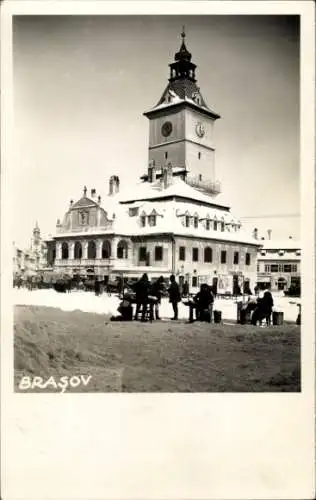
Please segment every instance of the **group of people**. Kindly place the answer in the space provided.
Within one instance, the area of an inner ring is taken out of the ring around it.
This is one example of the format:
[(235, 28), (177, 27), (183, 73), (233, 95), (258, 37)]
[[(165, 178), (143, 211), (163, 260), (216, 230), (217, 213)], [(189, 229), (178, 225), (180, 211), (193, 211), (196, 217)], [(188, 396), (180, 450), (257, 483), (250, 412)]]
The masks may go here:
[(243, 323), (247, 322), (247, 317), (249, 317), (251, 325), (257, 325), (259, 322), (260, 326), (265, 319), (266, 325), (270, 326), (271, 322), (271, 318), (274, 304), (273, 298), (270, 290), (268, 289), (264, 292), (262, 297), (254, 297), (256, 298), (249, 297), (248, 303), (243, 306), (241, 310), (241, 322)]
[(146, 273), (144, 273), (140, 279), (133, 285), (131, 287), (135, 294), (136, 309), (134, 319), (137, 321), (141, 312), (141, 321), (145, 321), (148, 313), (151, 320), (155, 319), (160, 321), (160, 313), (159, 311), (162, 297), (165, 290), (168, 292), (170, 302), (172, 306), (174, 315), (173, 320), (178, 320), (178, 304), (181, 300), (181, 295), (179, 286), (174, 275), (170, 275), (170, 286), (166, 289), (164, 277), (160, 276), (154, 283), (150, 282)]
[[(134, 284), (129, 286), (132, 293), (128, 291), (123, 295), (123, 299), (118, 309), (121, 317), (113, 317), (113, 320), (139, 320), (143, 321), (150, 320), (160, 320), (160, 307), (162, 296), (166, 294), (169, 298), (169, 302), (172, 306), (173, 314), (172, 320), (178, 320), (179, 311), (178, 310), (178, 305), (181, 301), (183, 295), (174, 275), (170, 275), (168, 287), (163, 276), (161, 276), (151, 284), (146, 273)], [(211, 322), (214, 297), (211, 287), (206, 284), (202, 284), (199, 291), (193, 299), (189, 299), (185, 304), (189, 306), (189, 321), (194, 322), (194, 310), (197, 320), (203, 320)], [(132, 303), (136, 304), (135, 312), (133, 316)]]

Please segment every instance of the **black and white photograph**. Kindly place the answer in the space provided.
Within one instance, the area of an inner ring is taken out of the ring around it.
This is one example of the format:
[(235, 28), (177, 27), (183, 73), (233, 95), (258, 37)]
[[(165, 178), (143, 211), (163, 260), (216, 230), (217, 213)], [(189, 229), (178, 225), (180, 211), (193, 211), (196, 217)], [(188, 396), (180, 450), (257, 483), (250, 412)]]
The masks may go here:
[(299, 16), (16, 16), (13, 20), (13, 64), (16, 176), (15, 207), (25, 207), (14, 211), (14, 361), (16, 390), (26, 391), (217, 392), (300, 391), (301, 255), (299, 181)]
[(5, 2), (1, 15), (1, 359), (3, 465), (1, 498), (8, 500), (88, 500), (236, 499), (314, 498), (315, 310), (315, 168), (314, 155), (315, 7), (313, 2), (225, 1), (75, 1), (19, 2)]

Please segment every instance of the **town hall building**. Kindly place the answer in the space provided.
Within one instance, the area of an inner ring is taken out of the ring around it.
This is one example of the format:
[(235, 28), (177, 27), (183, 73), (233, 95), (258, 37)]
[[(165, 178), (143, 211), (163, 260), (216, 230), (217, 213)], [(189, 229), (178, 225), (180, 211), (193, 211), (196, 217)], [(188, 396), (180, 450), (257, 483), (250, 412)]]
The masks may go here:
[(67, 275), (96, 276), (105, 279), (118, 277), (137, 278), (146, 272), (150, 279), (175, 274), (180, 284), (187, 281), (192, 290), (204, 282), (216, 285), (219, 292), (232, 292), (236, 286), (253, 288), (256, 282), (257, 252), (261, 243), (245, 231), (240, 222), (231, 212), (229, 204), (222, 198), (221, 187), (215, 172), (215, 148), (213, 134), (214, 123), (221, 117), (207, 105), (197, 84), (195, 65), (185, 43), (185, 33), (182, 33), (182, 44), (171, 65), (169, 81), (156, 106), (144, 113), (149, 122), (148, 168), (140, 180), (124, 189), (117, 176), (110, 176), (107, 193), (86, 187), (77, 201), (71, 200), (63, 219), (57, 221), (56, 232), (48, 244), (50, 264), (58, 271)]

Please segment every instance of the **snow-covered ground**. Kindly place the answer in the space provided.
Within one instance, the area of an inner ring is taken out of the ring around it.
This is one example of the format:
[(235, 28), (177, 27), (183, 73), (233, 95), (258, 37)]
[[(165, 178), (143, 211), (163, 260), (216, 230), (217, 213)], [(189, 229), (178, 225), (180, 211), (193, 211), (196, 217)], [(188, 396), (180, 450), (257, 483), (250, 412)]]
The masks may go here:
[[(109, 296), (106, 293), (98, 297), (91, 292), (73, 291), (70, 293), (59, 293), (53, 290), (37, 290), (29, 291), (25, 289), (15, 289), (13, 291), (13, 296), (14, 304), (19, 305), (31, 305), (53, 307), (59, 308), (66, 311), (80, 310), (86, 312), (118, 315), (117, 310), (120, 300), (115, 295)], [(274, 296), (275, 310), (284, 312), (284, 320), (289, 321), (296, 321), (298, 310), (297, 303), (299, 303), (299, 299), (292, 299), (276, 294)], [(216, 299), (214, 305), (214, 309), (222, 311), (222, 318), (225, 320), (236, 320), (237, 314), (237, 308), (236, 301), (232, 299)], [(160, 309), (160, 314), (162, 318), (172, 318), (172, 308), (167, 299), (163, 299)], [(189, 308), (180, 302), (179, 307), (179, 319), (188, 318)]]

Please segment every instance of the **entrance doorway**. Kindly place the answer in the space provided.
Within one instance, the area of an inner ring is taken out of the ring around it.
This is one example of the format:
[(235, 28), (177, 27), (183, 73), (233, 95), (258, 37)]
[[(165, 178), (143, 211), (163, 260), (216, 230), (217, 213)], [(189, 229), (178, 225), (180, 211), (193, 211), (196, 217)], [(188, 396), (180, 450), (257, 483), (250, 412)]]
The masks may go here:
[(287, 282), (285, 278), (280, 277), (278, 280), (277, 284), (279, 292), (280, 291), (282, 291), (286, 288)]

